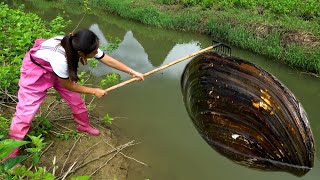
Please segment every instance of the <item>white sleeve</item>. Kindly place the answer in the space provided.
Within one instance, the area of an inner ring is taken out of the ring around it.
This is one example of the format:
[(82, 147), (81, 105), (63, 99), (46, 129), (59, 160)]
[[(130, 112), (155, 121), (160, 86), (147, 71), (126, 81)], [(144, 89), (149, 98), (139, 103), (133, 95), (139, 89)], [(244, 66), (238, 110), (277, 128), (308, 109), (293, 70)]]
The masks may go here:
[(96, 51), (98, 51), (96, 55), (93, 57), (97, 59), (102, 59), (104, 57), (105, 53), (101, 50), (98, 48), (98, 50)]

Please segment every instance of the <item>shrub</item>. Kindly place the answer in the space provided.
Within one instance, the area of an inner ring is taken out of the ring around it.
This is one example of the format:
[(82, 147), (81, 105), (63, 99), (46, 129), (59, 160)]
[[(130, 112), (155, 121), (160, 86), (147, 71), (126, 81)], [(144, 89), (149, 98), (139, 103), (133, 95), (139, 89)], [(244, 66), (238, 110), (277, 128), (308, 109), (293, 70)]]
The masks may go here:
[(0, 100), (5, 101), (11, 100), (8, 95), (16, 94), (17, 88), (18, 90), (17, 84), (19, 79), (20, 71), (20, 67), (24, 56), (27, 50), (32, 47), (33, 42), (38, 38), (48, 38), (55, 35), (63, 34), (62, 30), (67, 24), (62, 17), (58, 16), (50, 22), (47, 22), (43, 20), (38, 16), (36, 14), (23, 12), (23, 5), (18, 9), (10, 9), (5, 3), (0, 3), (0, 32), (0, 62), (1, 66), (0, 73)]

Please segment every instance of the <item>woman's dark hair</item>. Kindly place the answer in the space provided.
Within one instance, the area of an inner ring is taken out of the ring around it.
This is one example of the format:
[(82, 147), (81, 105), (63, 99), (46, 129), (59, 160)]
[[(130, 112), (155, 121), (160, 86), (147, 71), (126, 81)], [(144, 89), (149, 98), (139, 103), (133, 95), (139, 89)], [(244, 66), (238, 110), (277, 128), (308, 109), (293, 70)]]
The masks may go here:
[(74, 34), (66, 35), (61, 41), (61, 45), (65, 50), (68, 67), (69, 78), (73, 81), (78, 81), (79, 79), (77, 75), (77, 72), (79, 60), (79, 56), (78, 51), (82, 51), (85, 55), (91, 53), (98, 48), (98, 42), (99, 40), (95, 33), (87, 29), (80, 29)]

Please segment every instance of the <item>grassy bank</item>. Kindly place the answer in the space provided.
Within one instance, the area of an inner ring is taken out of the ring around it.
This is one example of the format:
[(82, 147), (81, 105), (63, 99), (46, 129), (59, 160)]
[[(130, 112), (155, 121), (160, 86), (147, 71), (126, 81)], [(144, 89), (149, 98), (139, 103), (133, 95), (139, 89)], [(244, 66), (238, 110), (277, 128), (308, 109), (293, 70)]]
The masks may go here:
[(0, 45), (0, 61), (1, 65), (0, 72), (0, 102), (11, 102), (15, 100), (14, 96), (18, 88), (17, 85), (19, 79), (20, 73), (21, 60), (24, 56), (26, 51), (31, 48), (36, 38), (48, 38), (55, 35), (63, 34), (62, 30), (67, 24), (67, 22), (63, 20), (63, 18), (59, 16), (54, 19), (50, 22), (47, 22), (43, 20), (36, 15), (31, 13), (25, 13), (22, 6), (18, 9), (11, 9), (6, 5), (0, 2), (0, 32), (1, 30), (0, 36), (1, 40)]
[[(119, 16), (139, 21), (145, 24), (162, 28), (196, 32), (210, 35), (211, 37), (224, 40), (235, 46), (255, 52), (269, 57), (275, 60), (284, 62), (291, 66), (305, 71), (320, 74), (320, 34), (319, 6), (312, 1), (306, 5), (301, 4), (302, 1), (296, 0), (277, 4), (274, 0), (266, 2), (258, 0), (243, 1), (239, 0), (225, 0), (221, 1), (207, 0), (154, 0), (150, 1), (140, 0), (130, 1), (132, 0), (90, 0), (91, 5), (102, 8)], [(299, 10), (291, 10), (299, 5)], [(68, 3), (68, 0), (63, 1)], [(76, 1), (72, 0), (73, 4)]]
[[(40, 157), (45, 145), (41, 136), (44, 132), (44, 128), (38, 124), (37, 131), (40, 135), (36, 137), (32, 130), (31, 131), (26, 138), (29, 141), (24, 141), (10, 140), (6, 139), (14, 108), (13, 106), (17, 101), (16, 93), (18, 88), (17, 84), (19, 79), (21, 63), (26, 50), (31, 47), (35, 39), (40, 38), (47, 38), (54, 35), (61, 34), (61, 31), (67, 23), (59, 16), (49, 22), (44, 21), (36, 15), (31, 13), (25, 13), (22, 6), (18, 9), (11, 9), (1, 1), (0, 6), (0, 31), (1, 29), (0, 37), (2, 40), (0, 44), (0, 61), (1, 65), (0, 72), (0, 150), (0, 179), (50, 179), (54, 179), (54, 176), (50, 173), (45, 171), (43, 167), (38, 166)], [(28, 144), (24, 150), (29, 153), (32, 165), (29, 169), (23, 166), (14, 171), (10, 168), (21, 162), (28, 159), (27, 155), (18, 156), (8, 160), (3, 163), (2, 159), (6, 157), (13, 149)], [(41, 122), (47, 122), (46, 119), (42, 119)]]
[[(93, 176), (98, 179), (110, 179), (117, 178), (124, 179), (127, 172), (127, 163), (124, 157), (115, 157), (118, 148), (123, 149), (136, 144), (132, 142), (116, 147), (118, 138), (111, 135), (110, 125), (113, 119), (108, 114), (103, 117), (98, 117), (95, 111), (95, 97), (90, 95), (83, 94), (83, 98), (89, 101), (86, 104), (91, 120), (91, 124), (98, 126), (101, 133), (99, 137), (91, 137), (76, 131), (76, 126), (73, 120), (69, 105), (61, 99), (57, 92), (52, 89), (48, 90), (48, 95), (35, 116), (27, 135), (23, 141), (8, 139), (8, 132), (12, 117), (15, 111), (15, 106), (18, 101), (17, 94), (18, 84), (22, 60), (27, 50), (31, 48), (34, 42), (38, 38), (42, 38), (46, 39), (58, 35), (64, 35), (63, 31), (68, 24), (61, 16), (57, 16), (50, 22), (44, 20), (34, 13), (26, 13), (22, 4), (18, 9), (13, 9), (2, 2), (0, 4), (0, 38), (4, 40), (0, 42), (0, 61), (1, 65), (0, 72), (0, 179), (44, 179), (48, 180), (69, 178), (86, 180)], [(104, 88), (117, 84), (120, 80), (120, 76), (112, 72), (101, 78), (101, 82), (97, 83), (99, 87)], [(78, 83), (85, 84), (93, 76), (90, 71), (83, 71), (78, 74), (81, 79)], [(9, 159), (4, 162), (1, 161), (17, 147), (21, 147), (19, 156)], [(106, 48), (111, 51), (118, 46), (116, 43), (112, 43)], [(97, 65), (97, 61), (90, 61), (89, 65), (92, 69)], [(21, 162), (23, 166), (10, 169)], [(106, 161), (110, 161), (116, 159), (107, 165)], [(68, 149), (68, 155), (66, 156), (66, 149)], [(77, 145), (77, 151), (73, 149)], [(99, 148), (94, 147), (99, 144)], [(99, 165), (105, 163), (103, 167)], [(89, 161), (84, 161), (88, 159), (92, 159)]]

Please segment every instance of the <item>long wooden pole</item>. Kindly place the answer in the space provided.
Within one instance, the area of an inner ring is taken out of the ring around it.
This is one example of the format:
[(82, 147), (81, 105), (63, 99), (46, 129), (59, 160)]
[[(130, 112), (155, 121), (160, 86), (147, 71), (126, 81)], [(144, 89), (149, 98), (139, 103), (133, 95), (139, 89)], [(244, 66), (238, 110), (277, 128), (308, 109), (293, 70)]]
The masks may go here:
[[(181, 62), (192, 57), (202, 53), (209, 50), (213, 49), (214, 46), (210, 46), (208, 47), (203, 49), (199, 51), (186, 56), (172, 62), (166, 65), (164, 65), (160, 67), (145, 73), (142, 75), (145, 77), (154, 73), (160, 71), (173, 65)], [(115, 89), (130, 83), (138, 80), (135, 78), (133, 78), (128, 80), (113, 86), (106, 89), (104, 90), (108, 92)]]

